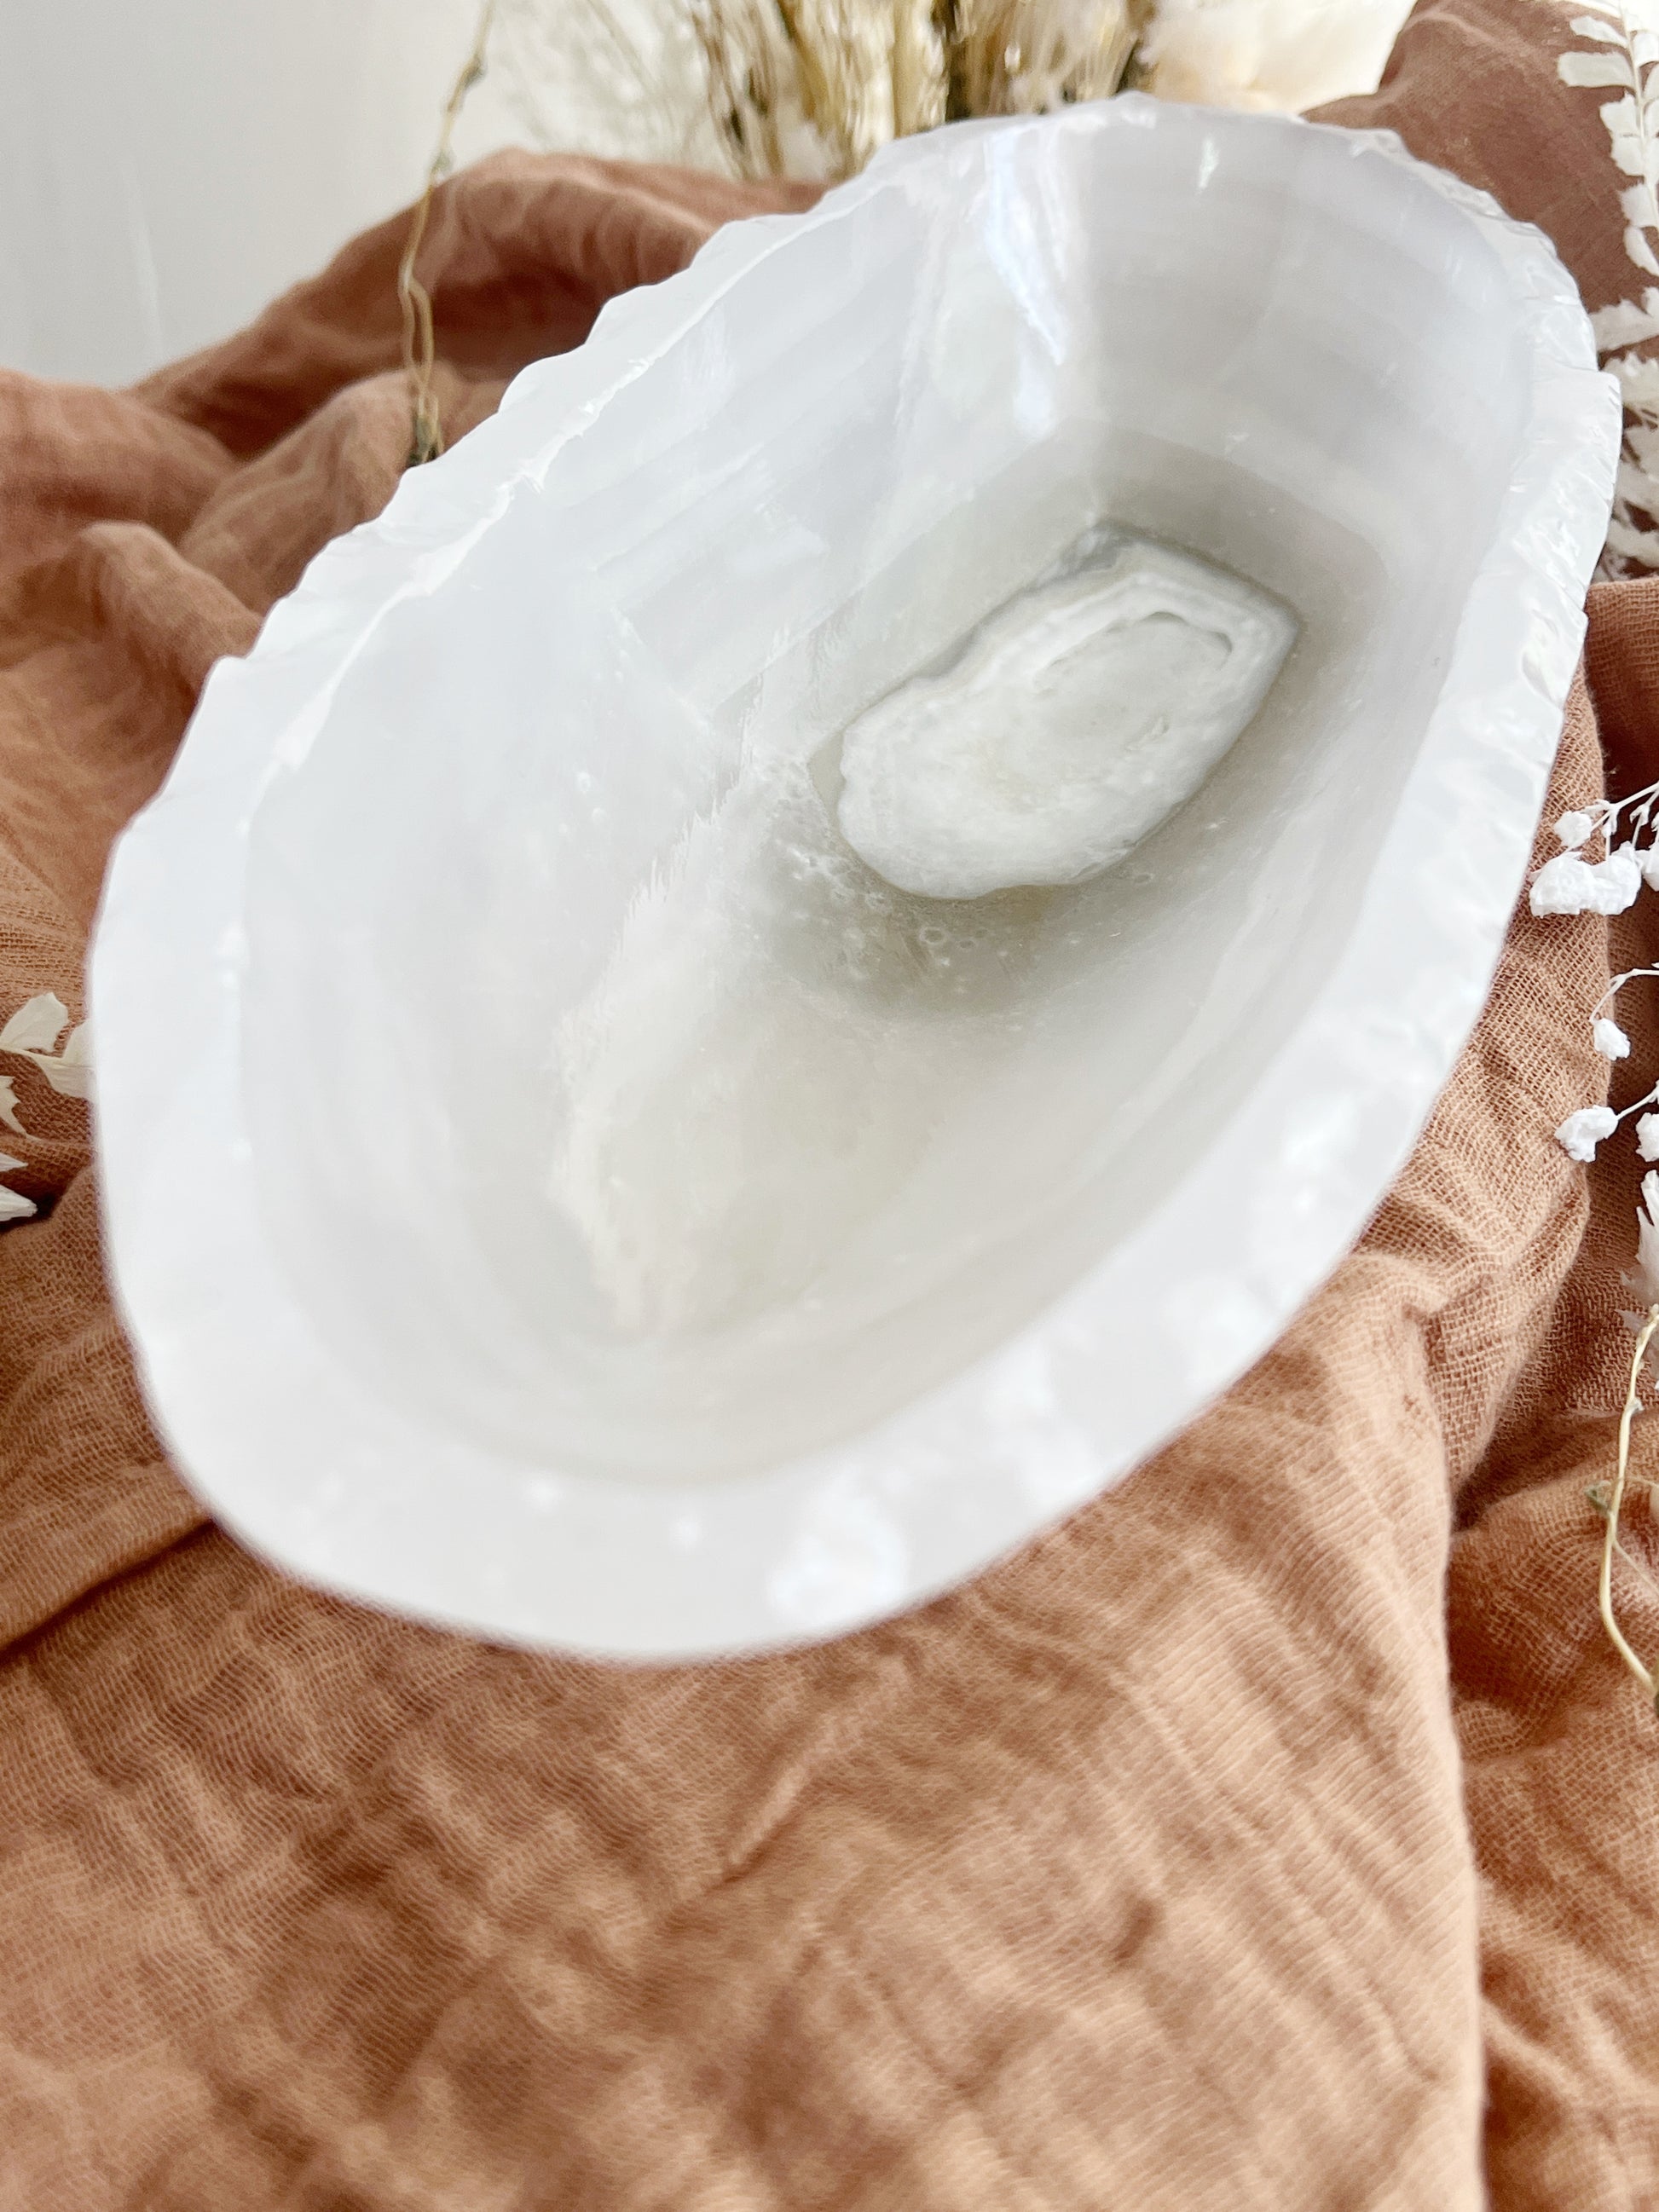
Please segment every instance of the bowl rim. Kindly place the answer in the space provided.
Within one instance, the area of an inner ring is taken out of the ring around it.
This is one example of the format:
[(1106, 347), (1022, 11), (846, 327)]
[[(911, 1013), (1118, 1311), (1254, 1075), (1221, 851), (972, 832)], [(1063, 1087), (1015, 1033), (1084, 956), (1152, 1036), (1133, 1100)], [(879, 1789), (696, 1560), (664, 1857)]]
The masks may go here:
[[(1129, 95), (1054, 116), (965, 124), (895, 144), (805, 214), (758, 216), (719, 230), (684, 272), (609, 303), (583, 347), (526, 368), (492, 416), (434, 465), (406, 472), (382, 514), (321, 550), (244, 659), (215, 665), (166, 781), (113, 848), (89, 961), (100, 1190), (109, 1274), (150, 1408), (184, 1477), (232, 1531), (281, 1566), (337, 1593), (501, 1640), (634, 1659), (728, 1655), (812, 1641), (882, 1619), (938, 1595), (1113, 1484), (1193, 1421), (1267, 1348), (1349, 1250), (1413, 1146), (1484, 1005), (1528, 858), (1584, 625), (1582, 599), (1601, 548), (1622, 428), (1617, 383), (1600, 370), (1579, 295), (1547, 239), (1459, 179), (1414, 160), (1395, 137), (1285, 117), (1190, 109)], [(1471, 586), (1443, 687), (1342, 953), (1259, 1080), (1144, 1223), (1001, 1345), (854, 1438), (751, 1476), (671, 1486), (523, 1466), (431, 1430), (362, 1387), (320, 1340), (261, 1234), (252, 1147), (240, 1115), (240, 982), (246, 834), (266, 780), (310, 747), (340, 680), (392, 606), (434, 590), (502, 510), (512, 483), (538, 470), (737, 282), (912, 171), (1003, 135), (1154, 129), (1212, 137), (1312, 131), (1455, 205), (1500, 257), (1531, 353), (1532, 399), (1498, 530)], [(1243, 1230), (1221, 1253), (1212, 1224), (1231, 1215)]]

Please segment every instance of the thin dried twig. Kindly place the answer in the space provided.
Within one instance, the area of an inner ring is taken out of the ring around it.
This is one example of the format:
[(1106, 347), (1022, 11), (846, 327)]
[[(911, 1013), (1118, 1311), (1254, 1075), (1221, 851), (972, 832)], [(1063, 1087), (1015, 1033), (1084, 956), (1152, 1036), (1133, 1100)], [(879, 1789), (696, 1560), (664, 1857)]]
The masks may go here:
[(473, 45), (454, 82), (443, 112), (441, 131), (398, 269), (398, 289), (403, 322), (403, 356), (411, 406), (411, 445), (407, 465), (418, 465), (437, 457), (445, 449), (441, 416), (432, 384), (435, 363), (435, 339), (432, 300), (416, 274), (416, 265), (428, 225), (436, 185), (453, 167), (452, 144), (455, 127), (469, 92), (484, 74), (487, 51), (499, 0), (483, 0)]
[(1619, 1540), (1619, 1521), (1628, 1479), (1632, 1425), (1640, 1406), (1641, 1379), (1649, 1348), (1659, 1329), (1659, 1304), (1650, 1307), (1636, 1338), (1626, 1395), (1620, 1422), (1617, 1469), (1606, 1510), (1606, 1524), (1599, 1581), (1599, 1609), (1606, 1632), (1650, 1703), (1659, 1711), (1659, 1681), (1632, 1649), (1618, 1623), (1613, 1603), (1612, 1575), (1614, 1553), (1628, 1558)]

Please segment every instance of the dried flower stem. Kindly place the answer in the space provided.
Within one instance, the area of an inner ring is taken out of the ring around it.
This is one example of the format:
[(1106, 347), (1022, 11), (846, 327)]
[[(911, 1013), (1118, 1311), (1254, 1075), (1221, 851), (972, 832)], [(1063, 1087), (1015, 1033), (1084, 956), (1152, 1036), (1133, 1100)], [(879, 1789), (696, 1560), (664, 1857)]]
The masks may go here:
[(1650, 1346), (1659, 1329), (1659, 1304), (1650, 1307), (1638, 1334), (1631, 1365), (1627, 1392), (1620, 1418), (1616, 1476), (1608, 1504), (1599, 1581), (1599, 1603), (1601, 1620), (1609, 1638), (1656, 1709), (1659, 1711), (1659, 1682), (1634, 1651), (1618, 1624), (1613, 1604), (1612, 1573), (1614, 1552), (1624, 1552), (1619, 1542), (1619, 1520), (1628, 1479), (1632, 1424), (1639, 1407), (1642, 1372)]
[(1073, 100), (1104, 98), (1120, 89), (1150, 13), (1152, 0), (682, 0), (704, 54), (711, 115), (732, 163), (745, 177), (799, 173), (840, 179), (857, 173), (887, 140), (971, 117), (1047, 112)]
[(403, 322), (403, 356), (411, 407), (411, 445), (407, 465), (418, 465), (437, 457), (445, 449), (441, 417), (432, 384), (435, 362), (435, 341), (432, 299), (415, 272), (436, 186), (453, 166), (452, 145), (454, 129), (469, 92), (484, 74), (486, 54), (499, 0), (483, 0), (474, 42), (452, 88), (443, 112), (441, 131), (398, 269), (398, 289)]

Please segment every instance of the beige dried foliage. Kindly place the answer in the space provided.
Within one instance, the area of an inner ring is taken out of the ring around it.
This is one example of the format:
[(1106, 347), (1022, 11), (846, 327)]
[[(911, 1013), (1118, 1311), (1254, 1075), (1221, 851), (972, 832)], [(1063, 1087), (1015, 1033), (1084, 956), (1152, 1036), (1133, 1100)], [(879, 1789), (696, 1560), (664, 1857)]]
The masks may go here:
[(686, 0), (708, 67), (711, 108), (732, 167), (748, 178), (787, 174), (841, 178), (854, 174), (887, 140), (969, 117), (1038, 112), (1116, 92), (1123, 80), (1150, 8), (1150, 0)]
[[(702, 52), (711, 119), (730, 164), (740, 176), (840, 179), (855, 174), (888, 140), (970, 117), (1039, 112), (1115, 93), (1123, 82), (1156, 0), (668, 0)], [(444, 431), (434, 386), (436, 346), (433, 301), (417, 270), (436, 187), (451, 166), (453, 134), (469, 93), (486, 73), (497, 24), (517, 28), (547, 0), (480, 0), (474, 38), (443, 108), (440, 133), (400, 259), (397, 280), (411, 417), (410, 465), (422, 465), (443, 452)], [(609, 0), (579, 0), (579, 12), (613, 75), (644, 111), (672, 106), (623, 12)], [(562, 33), (580, 48), (584, 33), (563, 16)]]

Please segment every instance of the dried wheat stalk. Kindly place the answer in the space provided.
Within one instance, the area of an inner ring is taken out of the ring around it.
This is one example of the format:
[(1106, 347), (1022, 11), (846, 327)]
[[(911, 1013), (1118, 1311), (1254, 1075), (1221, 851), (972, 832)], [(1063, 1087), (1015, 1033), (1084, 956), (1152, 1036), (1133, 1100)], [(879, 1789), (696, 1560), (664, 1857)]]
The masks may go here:
[[(1153, 0), (674, 0), (687, 11), (706, 63), (711, 112), (732, 164), (744, 177), (792, 175), (837, 179), (854, 174), (886, 141), (968, 117), (1044, 112), (1075, 100), (1109, 96), (1121, 84)], [(398, 271), (405, 366), (411, 397), (411, 464), (421, 464), (443, 451), (443, 431), (433, 386), (435, 355), (432, 301), (416, 271), (436, 185), (449, 167), (452, 135), (468, 93), (483, 73), (500, 0), (481, 0), (474, 42), (444, 108), (441, 131)], [(647, 90), (651, 75), (607, 0), (586, 0), (609, 44)]]
[(855, 173), (885, 141), (967, 117), (1042, 112), (1073, 101), (1108, 96), (1120, 87), (1150, 8), (1150, 0), (686, 0), (708, 65), (711, 103), (720, 137), (738, 173), (751, 177), (792, 173), (840, 178)]

